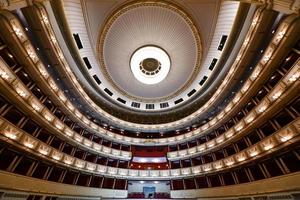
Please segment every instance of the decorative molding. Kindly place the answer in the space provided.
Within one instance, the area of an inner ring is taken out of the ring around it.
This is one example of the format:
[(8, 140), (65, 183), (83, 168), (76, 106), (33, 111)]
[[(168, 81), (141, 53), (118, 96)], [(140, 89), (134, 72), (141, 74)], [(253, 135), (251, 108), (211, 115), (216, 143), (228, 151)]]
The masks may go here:
[(272, 9), (276, 11), (282, 12), (286, 14), (292, 14), (294, 13), (299, 15), (300, 13), (300, 0), (235, 0), (237, 1), (254, 4), (258, 4), (259, 5), (264, 6), (268, 9)]
[[(181, 93), (194, 81), (197, 76), (200, 69), (201, 60), (202, 54), (202, 48), (200, 36), (199, 31), (196, 26), (191, 16), (187, 13), (180, 7), (172, 2), (159, 0), (157, 1), (152, 1), (144, 0), (142, 1), (133, 1), (126, 4), (122, 6), (111, 14), (109, 19), (105, 23), (105, 24), (100, 33), (98, 41), (98, 54), (100, 62), (100, 67), (102, 72), (106, 79), (110, 82), (114, 89), (121, 93), (123, 95), (130, 99), (146, 103), (153, 103), (167, 101), (172, 98), (176, 97), (177, 95)], [(115, 21), (122, 15), (127, 12), (140, 7), (158, 7), (166, 9), (176, 13), (182, 17), (189, 26), (193, 34), (196, 44), (197, 48), (196, 64), (192, 73), (190, 77), (182, 87), (172, 94), (156, 99), (151, 99), (143, 98), (135, 96), (129, 94), (125, 91), (113, 81), (108, 72), (106, 66), (104, 58), (104, 45), (106, 37), (110, 29)]]
[(9, 4), (8, 0), (0, 0), (0, 9), (3, 9), (9, 6)]

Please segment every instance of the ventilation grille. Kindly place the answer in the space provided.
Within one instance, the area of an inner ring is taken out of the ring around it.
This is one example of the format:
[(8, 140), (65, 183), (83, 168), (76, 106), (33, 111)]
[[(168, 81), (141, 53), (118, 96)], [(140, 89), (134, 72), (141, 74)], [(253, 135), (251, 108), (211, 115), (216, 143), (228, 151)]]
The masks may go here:
[(220, 43), (218, 47), (218, 50), (222, 51), (224, 46), (225, 46), (226, 41), (228, 36), (227, 35), (223, 35), (221, 39)]
[(140, 108), (140, 103), (134, 102), (132, 102), (131, 107)]
[(83, 57), (84, 62), (88, 69), (91, 69), (92, 67), (87, 57)]
[(112, 96), (113, 94), (109, 89), (105, 88), (104, 90), (108, 95)]
[(160, 103), (160, 108), (165, 108), (169, 107), (169, 106), (168, 102), (163, 102), (165, 103)]
[(101, 83), (100, 79), (96, 76), (98, 75), (93, 75), (93, 77), (97, 84), (100, 85)]
[(199, 83), (201, 86), (204, 84), (208, 77), (206, 76), (205, 75)]
[(80, 39), (79, 34), (73, 34), (73, 36), (75, 40), (76, 44), (78, 48), (78, 49), (82, 49), (83, 47), (83, 46)]
[(194, 89), (190, 91), (187, 95), (189, 97), (193, 95), (194, 93), (195, 95), (196, 90)]
[(209, 71), (210, 69), (212, 71), (214, 68), (218, 60), (219, 59), (214, 58), (211, 63), (209, 67)]
[(122, 102), (120, 103), (126, 104), (126, 101), (125, 100), (121, 98), (117, 98), (117, 101)]
[(181, 98), (179, 99), (174, 102), (175, 104), (175, 105), (180, 103), (183, 102), (183, 99)]
[(154, 109), (154, 104), (146, 104), (146, 109)]

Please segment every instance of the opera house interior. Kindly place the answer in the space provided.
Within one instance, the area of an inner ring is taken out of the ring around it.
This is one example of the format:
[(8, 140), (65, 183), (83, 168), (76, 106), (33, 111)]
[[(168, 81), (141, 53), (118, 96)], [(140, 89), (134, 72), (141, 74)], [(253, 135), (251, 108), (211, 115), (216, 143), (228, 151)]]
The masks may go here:
[(0, 0), (0, 200), (94, 200), (155, 199), (226, 200), (300, 200), (300, 0)]

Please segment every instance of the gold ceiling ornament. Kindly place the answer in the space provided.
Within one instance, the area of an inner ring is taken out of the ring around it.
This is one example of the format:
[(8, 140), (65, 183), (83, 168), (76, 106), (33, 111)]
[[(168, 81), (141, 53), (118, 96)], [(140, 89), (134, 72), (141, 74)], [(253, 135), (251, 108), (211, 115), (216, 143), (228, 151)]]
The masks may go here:
[[(175, 97), (181, 93), (191, 85), (194, 81), (200, 71), (200, 67), (202, 55), (202, 46), (200, 37), (200, 33), (194, 21), (190, 15), (181, 7), (173, 2), (165, 0), (134, 0), (128, 2), (124, 4), (118, 8), (111, 14), (109, 16), (101, 30), (100, 35), (98, 39), (97, 48), (98, 53), (97, 55), (100, 62), (100, 69), (103, 75), (112, 86), (116, 90), (123, 95), (132, 100), (138, 101), (144, 103), (153, 103), (167, 101)], [(145, 98), (129, 94), (119, 86), (113, 80), (107, 71), (107, 67), (105, 63), (104, 54), (104, 46), (107, 34), (115, 21), (122, 15), (127, 12), (133, 9), (139, 8), (142, 7), (157, 7), (167, 9), (172, 11), (179, 15), (188, 25), (193, 34), (197, 49), (196, 56), (196, 63), (190, 76), (186, 82), (176, 91), (169, 95), (163, 97), (157, 98)]]

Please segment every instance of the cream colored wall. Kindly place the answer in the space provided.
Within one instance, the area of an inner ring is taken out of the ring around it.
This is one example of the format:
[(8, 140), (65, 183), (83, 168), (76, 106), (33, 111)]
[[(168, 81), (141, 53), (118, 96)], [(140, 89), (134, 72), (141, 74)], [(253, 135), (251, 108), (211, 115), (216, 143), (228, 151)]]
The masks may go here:
[(257, 181), (250, 183), (246, 183), (232, 186), (228, 186), (211, 188), (196, 189), (190, 190), (181, 190), (171, 191), (171, 198), (199, 198), (199, 200), (212, 198), (223, 197), (235, 197), (248, 196), (260, 194), (271, 193), (285, 192), (294, 191), (300, 191), (300, 172), (296, 172), (298, 173), (294, 173), (282, 176)]

